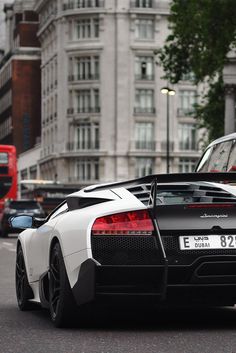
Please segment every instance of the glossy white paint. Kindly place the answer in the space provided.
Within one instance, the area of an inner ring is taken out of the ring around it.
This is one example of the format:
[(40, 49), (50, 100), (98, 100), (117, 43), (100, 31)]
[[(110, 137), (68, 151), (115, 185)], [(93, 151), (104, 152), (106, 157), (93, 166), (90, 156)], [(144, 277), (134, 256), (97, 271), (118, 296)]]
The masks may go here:
[(110, 214), (146, 208), (141, 202), (124, 188), (118, 188), (113, 191), (109, 190), (89, 192), (82, 190), (71, 195), (69, 197), (107, 198), (109, 201), (88, 207), (67, 212), (58, 215), (54, 218), (49, 219), (47, 222), (37, 229), (28, 229), (22, 232), (18, 237), (23, 249), (29, 282), (33, 290), (35, 296), (34, 301), (39, 301), (39, 282), (40, 276), (49, 270), (50, 249), (53, 238), (57, 238), (60, 243), (70, 284), (72, 288), (77, 281), (81, 264), (88, 259), (92, 259), (91, 242), (91, 228), (96, 218)]

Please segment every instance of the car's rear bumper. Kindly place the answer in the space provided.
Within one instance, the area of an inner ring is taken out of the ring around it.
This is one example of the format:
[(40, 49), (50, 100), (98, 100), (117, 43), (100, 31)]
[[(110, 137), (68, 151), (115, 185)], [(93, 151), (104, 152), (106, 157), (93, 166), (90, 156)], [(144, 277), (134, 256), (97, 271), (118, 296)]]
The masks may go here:
[(98, 265), (91, 259), (86, 260), (81, 266), (77, 282), (72, 289), (77, 303), (79, 305), (103, 298), (115, 297), (117, 298), (136, 297), (143, 298), (150, 297), (155, 298), (156, 302), (180, 304), (193, 303), (191, 302), (226, 305), (236, 303), (236, 256), (211, 256), (197, 259), (191, 266), (166, 266), (162, 265), (148, 266), (102, 266)]

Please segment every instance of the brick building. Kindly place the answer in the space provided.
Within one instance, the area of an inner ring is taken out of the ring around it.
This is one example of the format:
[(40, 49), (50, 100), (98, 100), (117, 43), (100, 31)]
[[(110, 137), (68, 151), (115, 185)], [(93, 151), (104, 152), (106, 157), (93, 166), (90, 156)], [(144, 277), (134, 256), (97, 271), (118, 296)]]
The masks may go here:
[(41, 132), (41, 74), (40, 67), (41, 63), (40, 50), (40, 45), (37, 37), (38, 25), (38, 16), (33, 10), (34, 1), (28, 0), (16, 1), (13, 4), (8, 4), (4, 6), (6, 26), (6, 39), (5, 52), (0, 64), (0, 144), (11, 144), (15, 145), (19, 154), (31, 148), (37, 143), (40, 138)]

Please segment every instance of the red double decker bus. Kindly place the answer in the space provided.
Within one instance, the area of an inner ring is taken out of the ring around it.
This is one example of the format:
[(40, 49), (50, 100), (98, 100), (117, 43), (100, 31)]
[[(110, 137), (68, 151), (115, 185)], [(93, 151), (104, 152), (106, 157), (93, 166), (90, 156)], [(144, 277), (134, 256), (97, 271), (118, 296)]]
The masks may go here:
[(1, 219), (1, 215), (4, 204), (5, 199), (16, 199), (17, 197), (17, 168), (16, 149), (14, 146), (8, 145), (0, 145), (0, 217)]

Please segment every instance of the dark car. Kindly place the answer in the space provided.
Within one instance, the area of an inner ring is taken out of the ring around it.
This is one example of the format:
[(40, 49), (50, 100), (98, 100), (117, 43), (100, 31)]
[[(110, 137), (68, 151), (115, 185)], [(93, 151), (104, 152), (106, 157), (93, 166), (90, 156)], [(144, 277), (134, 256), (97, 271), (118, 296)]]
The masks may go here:
[(10, 200), (6, 201), (4, 206), (3, 213), (1, 221), (1, 236), (3, 237), (7, 237), (9, 233), (13, 232), (13, 231), (10, 227), (9, 222), (9, 218), (20, 214), (35, 216), (36, 217), (41, 218), (45, 216), (45, 214), (41, 206), (37, 201), (31, 200), (19, 200), (17, 201), (13, 200)]

